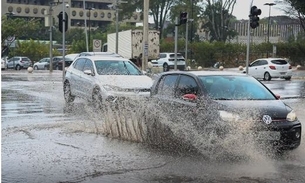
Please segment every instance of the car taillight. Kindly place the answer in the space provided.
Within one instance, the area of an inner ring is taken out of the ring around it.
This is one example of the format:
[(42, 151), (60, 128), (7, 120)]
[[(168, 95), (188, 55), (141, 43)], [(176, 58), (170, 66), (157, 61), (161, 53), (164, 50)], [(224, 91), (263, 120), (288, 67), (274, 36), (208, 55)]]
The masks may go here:
[(275, 70), (276, 70), (276, 67), (271, 65), (272, 66), (269, 66), (270, 69)]
[(289, 69), (292, 69), (292, 66), (290, 64)]

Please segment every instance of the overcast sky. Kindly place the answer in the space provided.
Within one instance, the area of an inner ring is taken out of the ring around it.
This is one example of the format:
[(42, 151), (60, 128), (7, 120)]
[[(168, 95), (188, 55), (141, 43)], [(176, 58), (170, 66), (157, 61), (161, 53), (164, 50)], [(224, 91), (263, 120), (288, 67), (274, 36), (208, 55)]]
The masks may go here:
[[(237, 17), (237, 19), (248, 19), (249, 11), (251, 0), (237, 0), (236, 4), (234, 8), (233, 15)], [(257, 6), (258, 8), (262, 10), (261, 18), (270, 16), (269, 15), (269, 6), (263, 4), (268, 3), (274, 3), (274, 1), (272, 0), (254, 0), (253, 3), (253, 5)], [(282, 6), (278, 5), (276, 5), (271, 7), (271, 12), (270, 14), (271, 16), (284, 15), (284, 14), (285, 13), (278, 9)]]

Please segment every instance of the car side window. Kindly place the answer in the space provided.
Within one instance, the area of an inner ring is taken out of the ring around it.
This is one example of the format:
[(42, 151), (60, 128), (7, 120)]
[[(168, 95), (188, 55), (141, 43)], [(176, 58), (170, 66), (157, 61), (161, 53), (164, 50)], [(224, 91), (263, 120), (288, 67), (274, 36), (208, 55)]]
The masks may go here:
[(260, 63), (260, 65), (268, 65), (268, 62), (265, 60), (261, 60)]
[(166, 54), (161, 54), (160, 53), (159, 58), (166, 58)]
[(93, 64), (91, 60), (88, 59), (87, 58), (83, 68), (83, 71), (87, 70), (91, 70), (92, 74), (94, 70), (93, 69)]
[(160, 81), (158, 88), (158, 89), (157, 93), (161, 95), (170, 96), (174, 96), (175, 88), (174, 88), (179, 75), (167, 75), (162, 78), (163, 81)]
[(256, 61), (255, 61), (249, 66), (259, 66), (259, 62), (261, 61), (258, 60)]
[(78, 70), (83, 71), (84, 66), (86, 61), (86, 60), (87, 59), (82, 58), (78, 59), (75, 63), (74, 68)]
[(181, 98), (183, 95), (188, 94), (193, 94), (197, 95), (198, 93), (199, 88), (197, 83), (195, 79), (190, 76), (182, 75), (181, 75), (177, 88), (176, 93), (176, 97)]

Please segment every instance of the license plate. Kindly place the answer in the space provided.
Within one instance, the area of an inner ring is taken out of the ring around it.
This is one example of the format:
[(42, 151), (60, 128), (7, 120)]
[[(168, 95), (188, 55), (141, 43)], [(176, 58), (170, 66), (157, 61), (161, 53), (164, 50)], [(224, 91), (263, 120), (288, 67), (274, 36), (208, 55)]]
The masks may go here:
[(272, 131), (260, 131), (262, 132), (257, 132), (257, 134), (256, 135), (259, 140), (280, 140), (281, 135), (280, 132)]
[(285, 72), (280, 72), (281, 75), (285, 75), (287, 73)]

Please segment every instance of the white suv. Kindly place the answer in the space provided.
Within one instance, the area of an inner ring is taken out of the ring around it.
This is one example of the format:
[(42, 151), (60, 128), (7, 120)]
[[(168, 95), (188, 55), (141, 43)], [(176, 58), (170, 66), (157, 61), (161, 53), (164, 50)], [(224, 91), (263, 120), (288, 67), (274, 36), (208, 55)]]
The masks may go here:
[(286, 59), (280, 58), (262, 58), (254, 61), (250, 64), (249, 65), (248, 69), (248, 74), (256, 78), (261, 79), (267, 80), (271, 80), (271, 78), (283, 78), (286, 80), (290, 80), (292, 76), (292, 68), (291, 66)]
[[(154, 65), (153, 66), (163, 67), (163, 72), (171, 70), (169, 69), (174, 69), (175, 61), (175, 53), (161, 53), (160, 52), (159, 57), (157, 60), (153, 60), (150, 62)], [(177, 53), (177, 69), (181, 70), (185, 70), (185, 60), (181, 53)]]

